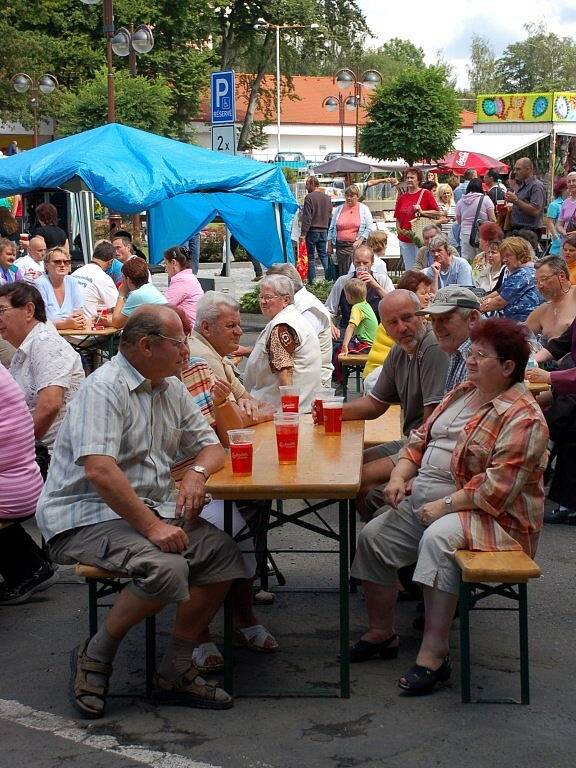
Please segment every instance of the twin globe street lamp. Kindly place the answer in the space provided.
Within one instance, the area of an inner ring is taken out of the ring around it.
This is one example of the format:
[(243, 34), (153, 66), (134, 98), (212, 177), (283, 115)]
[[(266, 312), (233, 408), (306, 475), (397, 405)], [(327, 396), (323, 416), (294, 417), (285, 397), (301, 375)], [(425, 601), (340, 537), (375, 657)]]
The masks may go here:
[(33, 120), (33, 147), (38, 147), (38, 100), (39, 94), (48, 95), (52, 93), (58, 86), (58, 82), (55, 76), (49, 74), (45, 74), (37, 78), (24, 73), (18, 73), (12, 78), (11, 83), (14, 89), (21, 94), (31, 91), (31, 104)]
[(353, 93), (346, 97), (340, 93), (336, 96), (330, 96), (323, 100), (323, 107), (328, 111), (339, 110), (339, 121), (341, 132), (341, 153), (344, 154), (344, 136), (345, 110), (355, 111), (355, 154), (359, 155), (359, 109), (362, 104), (362, 87), (371, 91), (383, 83), (382, 75), (375, 69), (366, 70), (360, 77), (350, 69), (344, 68), (337, 71), (333, 77), (333, 81), (339, 89), (343, 91), (353, 87)]
[(114, 26), (113, 0), (79, 0), (85, 5), (95, 5), (102, 2), (103, 6), (103, 30), (107, 40), (107, 84), (108, 106), (107, 119), (109, 123), (115, 122), (115, 100), (113, 54), (123, 57), (130, 56), (130, 67), (132, 74), (136, 75), (136, 54), (144, 54), (150, 52), (154, 45), (154, 39), (151, 28), (146, 25), (140, 25), (133, 31), (123, 27), (115, 31)]

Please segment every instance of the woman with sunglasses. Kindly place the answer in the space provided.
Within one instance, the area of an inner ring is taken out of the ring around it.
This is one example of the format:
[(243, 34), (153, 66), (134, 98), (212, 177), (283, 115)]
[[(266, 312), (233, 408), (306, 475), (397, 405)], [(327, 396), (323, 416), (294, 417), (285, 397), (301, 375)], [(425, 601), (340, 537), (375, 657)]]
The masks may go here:
[(70, 329), (77, 330), (83, 330), (86, 325), (86, 318), (84, 310), (84, 293), (80, 283), (69, 275), (71, 260), (68, 251), (63, 247), (56, 247), (47, 251), (45, 258), (45, 273), (36, 280), (35, 285), (38, 289), (44, 302), (48, 319), (60, 330)]
[(471, 348), (466, 363), (469, 380), (448, 393), (424, 425), (412, 432), (384, 490), (385, 507), (362, 529), (351, 574), (362, 581), (370, 627), (351, 649), (351, 662), (397, 658), (399, 644), (394, 618), (398, 588), (397, 569), (417, 563), (413, 579), (422, 585), (425, 605), (425, 625), (423, 639), (414, 666), (399, 679), (399, 687), (409, 693), (426, 693), (450, 678), (449, 633), (458, 600), (460, 572), (453, 556), (458, 548), (483, 551), (522, 550), (533, 556), (543, 522), (544, 502), (543, 473), (546, 466), (548, 431), (541, 409), (522, 382), (530, 351), (525, 327), (509, 319), (492, 319), (477, 322), (470, 329)]

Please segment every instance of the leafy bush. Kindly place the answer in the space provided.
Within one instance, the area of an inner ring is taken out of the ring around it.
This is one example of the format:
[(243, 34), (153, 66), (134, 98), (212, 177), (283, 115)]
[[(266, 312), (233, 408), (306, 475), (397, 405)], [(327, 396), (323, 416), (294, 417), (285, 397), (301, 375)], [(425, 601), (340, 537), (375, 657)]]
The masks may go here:
[(321, 280), (316, 280), (314, 283), (306, 285), (307, 290), (312, 293), (324, 304), (335, 282), (325, 279)]

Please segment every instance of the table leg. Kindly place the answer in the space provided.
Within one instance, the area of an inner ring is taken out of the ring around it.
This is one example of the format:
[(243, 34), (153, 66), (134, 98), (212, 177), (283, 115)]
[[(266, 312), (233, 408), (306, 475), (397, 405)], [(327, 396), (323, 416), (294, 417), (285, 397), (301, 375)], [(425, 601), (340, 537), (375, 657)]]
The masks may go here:
[(347, 385), (349, 373), (350, 372), (348, 366), (342, 364), (342, 392), (345, 403), (347, 400)]
[[(224, 688), (232, 697), (234, 686), (233, 636), (233, 619), (232, 596), (231, 590), (229, 590), (224, 602)], [(224, 531), (233, 537), (232, 501), (224, 501)]]
[[(355, 556), (357, 532), (356, 523), (356, 505), (355, 500), (350, 500), (349, 503), (349, 562), (351, 567), (353, 562)], [(350, 593), (355, 594), (357, 591), (358, 582), (354, 577), (350, 577), (349, 584), (350, 582)]]
[(339, 505), (339, 549), (340, 571), (339, 590), (340, 598), (340, 698), (350, 698), (350, 693), (349, 626), (349, 550), (348, 546), (349, 526), (349, 504), (347, 500), (340, 500)]

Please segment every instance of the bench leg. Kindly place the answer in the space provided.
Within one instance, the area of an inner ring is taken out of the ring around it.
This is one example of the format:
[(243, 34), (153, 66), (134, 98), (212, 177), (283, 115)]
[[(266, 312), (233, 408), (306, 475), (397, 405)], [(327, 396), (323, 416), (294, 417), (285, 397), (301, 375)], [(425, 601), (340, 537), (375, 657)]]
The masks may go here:
[(342, 365), (342, 392), (345, 403), (347, 400), (347, 385), (348, 379), (350, 372), (349, 366)]
[(470, 584), (461, 581), (460, 586), (460, 600), (459, 604), (460, 620), (460, 638), (461, 684), (461, 699), (462, 703), (470, 703), (471, 699), (471, 684), (470, 679), (471, 675), (470, 664), (470, 637), (469, 612)]
[(148, 700), (152, 697), (153, 684), (153, 679), (155, 670), (156, 654), (156, 626), (155, 615), (146, 618), (145, 623), (145, 680), (146, 696)]
[(350, 511), (348, 501), (343, 499), (339, 503), (339, 568), (340, 620), (340, 698), (350, 698), (350, 689), (349, 628), (349, 555), (348, 550), (349, 538), (349, 532), (348, 528)]
[(356, 366), (356, 390), (358, 394), (361, 392), (361, 368), (358, 366)]
[(521, 704), (530, 704), (529, 675), (529, 659), (528, 636), (527, 588), (527, 583), (520, 583), (518, 586), (519, 606), (518, 604), (519, 622), (520, 665), (521, 685)]
[[(233, 648), (233, 609), (231, 591), (229, 590), (224, 601), (224, 688), (232, 697), (234, 688), (234, 671)], [(233, 538), (233, 529), (232, 506), (233, 502), (226, 500), (224, 502), (224, 528), (226, 533)]]

